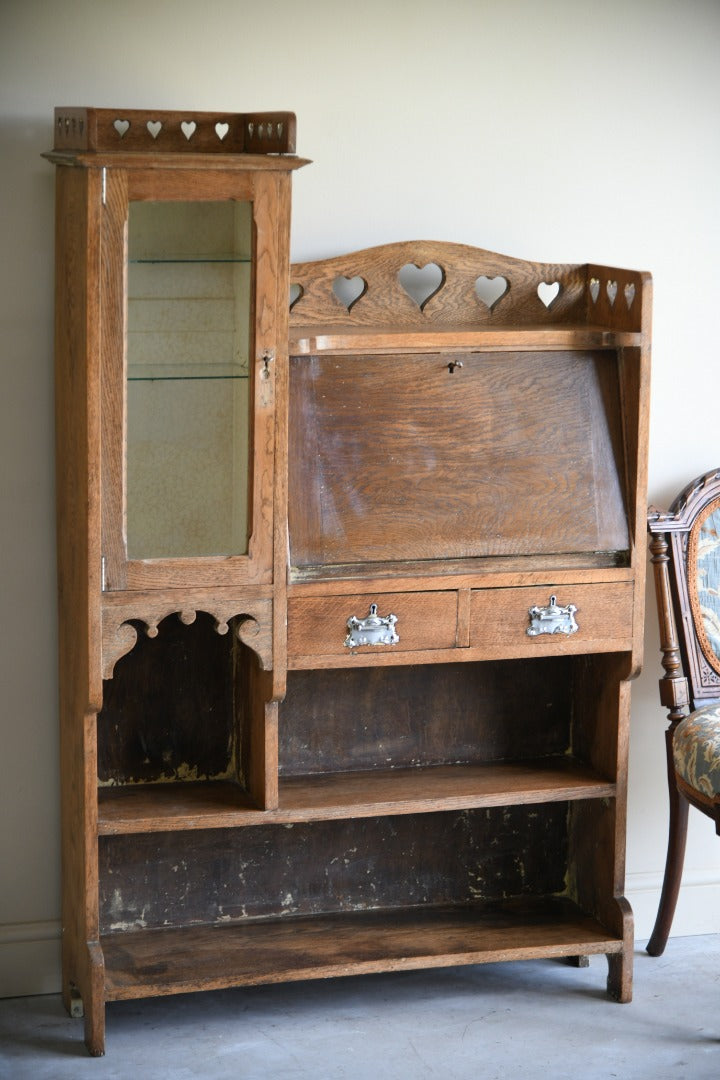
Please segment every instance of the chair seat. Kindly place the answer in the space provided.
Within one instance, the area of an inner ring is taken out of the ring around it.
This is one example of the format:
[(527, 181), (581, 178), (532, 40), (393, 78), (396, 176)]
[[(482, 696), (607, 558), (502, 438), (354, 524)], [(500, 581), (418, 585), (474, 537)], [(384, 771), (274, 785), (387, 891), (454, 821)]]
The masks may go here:
[(707, 800), (713, 801), (720, 796), (720, 703), (701, 708), (692, 713), (680, 722), (675, 730), (673, 740), (673, 754), (676, 773), (689, 787), (696, 791)]

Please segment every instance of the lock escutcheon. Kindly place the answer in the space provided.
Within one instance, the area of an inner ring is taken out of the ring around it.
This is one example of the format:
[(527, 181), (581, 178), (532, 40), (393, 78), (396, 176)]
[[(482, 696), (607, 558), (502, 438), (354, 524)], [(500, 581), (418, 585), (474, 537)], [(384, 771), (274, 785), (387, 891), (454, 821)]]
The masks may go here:
[(353, 615), (347, 620), (347, 628), (349, 632), (343, 645), (351, 649), (359, 646), (368, 645), (374, 646), (381, 645), (393, 645), (399, 643), (399, 636), (396, 630), (397, 616), (393, 614), (386, 616), (379, 616), (377, 604), (371, 603), (367, 618), (359, 619)]
[(535, 605), (529, 609), (530, 624), (526, 632), (528, 636), (538, 636), (544, 634), (561, 634), (569, 635), (577, 632), (579, 628), (575, 618), (577, 607), (573, 604), (562, 606), (558, 605), (556, 596), (551, 594), (548, 606)]

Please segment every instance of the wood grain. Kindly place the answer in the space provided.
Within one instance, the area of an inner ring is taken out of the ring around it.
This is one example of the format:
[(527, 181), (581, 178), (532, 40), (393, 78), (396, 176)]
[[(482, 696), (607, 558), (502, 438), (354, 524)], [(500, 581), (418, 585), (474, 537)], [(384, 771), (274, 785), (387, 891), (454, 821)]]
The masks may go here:
[[(105, 588), (112, 590), (239, 586), (271, 583), (273, 572), (274, 452), (277, 360), (266, 365), (265, 356), (278, 357), (278, 342), (287, 340), (287, 310), (278, 306), (278, 276), (287, 272), (287, 254), (280, 256), (279, 241), (286, 245), (289, 215), (288, 175), (275, 175), (270, 158), (270, 169), (243, 173), (195, 168), (172, 173), (114, 167), (107, 169), (102, 310), (107, 312), (103, 372), (105, 489), (103, 507), (103, 552), (105, 556)], [(254, 273), (250, 354), (251, 448), (249, 537), (247, 554), (167, 559), (128, 560), (125, 539), (125, 464), (124, 431), (126, 311), (124, 282), (125, 240), (129, 200), (158, 201), (188, 201), (238, 199), (253, 203)], [(281, 214), (287, 219), (280, 226), (278, 219)]]
[[(633, 608), (634, 590), (630, 583), (592, 585), (566, 584), (560, 589), (543, 590), (536, 588), (506, 589), (499, 593), (494, 590), (474, 590), (471, 595), (470, 646), (481, 649), (488, 658), (507, 656), (527, 656), (573, 652), (609, 652), (630, 650), (633, 638)], [(577, 609), (575, 617), (578, 628), (573, 634), (540, 634), (532, 638), (526, 633), (530, 624), (529, 609), (535, 606), (546, 606), (555, 592), (558, 606), (574, 605)]]
[(565, 754), (570, 748), (571, 698), (575, 666), (574, 658), (553, 656), (523, 663), (522, 671), (511, 661), (475, 664), (379, 666), (289, 672), (287, 696), (281, 706), (279, 760), (281, 777), (375, 769), (400, 768), (428, 765), (509, 761)]
[(173, 152), (232, 154), (294, 153), (296, 136), (296, 116), (289, 112), (241, 113), (127, 109), (107, 109), (80, 107), (57, 107), (54, 114), (55, 150), (143, 151), (155, 154)]
[(290, 473), (289, 523), (292, 566), (386, 562), (628, 550), (629, 543), (624, 494), (624, 467), (617, 367), (613, 353), (462, 354), (463, 367), (450, 373), (448, 355), (317, 357), (291, 360)]
[[(610, 995), (626, 1002), (632, 991), (632, 915), (623, 895), (630, 682), (641, 656), (651, 283), (646, 274), (602, 266), (528, 262), (457, 244), (402, 243), (289, 267), (290, 176), (304, 162), (281, 153), (295, 143), (292, 114), (197, 114), (67, 110), (50, 157), (58, 169), (58, 513), (61, 627), (65, 999), (83, 998), (89, 1050), (104, 1052), (104, 1000), (216, 987), (483, 961), (606, 953)], [(125, 545), (125, 275), (127, 206), (134, 201), (243, 200), (253, 203), (250, 531), (247, 555), (128, 560)], [(398, 617), (399, 647), (346, 649), (347, 620), (373, 605)], [(528, 638), (528, 610), (554, 596), (577, 607), (577, 635)], [(287, 285), (298, 285), (290, 311)]]
[(484, 764), (435, 766), (281, 778), (277, 809), (260, 811), (240, 786), (223, 781), (102, 788), (99, 792), (99, 835), (198, 829), (232, 828), (245, 825), (286, 824), (301, 822), (517, 805), (595, 798), (612, 798), (617, 786), (576, 759), (566, 756), (524, 761)]
[(57, 253), (55, 342), (56, 450), (58, 566), (60, 764), (63, 780), (61, 810), (62, 857), (63, 997), (67, 1008), (76, 995), (85, 1002), (85, 1027), (88, 1044), (97, 1049), (103, 1041), (104, 1019), (102, 1002), (96, 992), (104, 977), (102, 955), (89, 946), (98, 939), (96, 759), (95, 716), (102, 699), (100, 664), (100, 389), (98, 359), (100, 352), (97, 284), (100, 272), (99, 215), (99, 179), (96, 175), (61, 170), (56, 177), (56, 249)]
[(353, 616), (362, 619), (367, 618), (372, 604), (376, 604), (378, 616), (386, 617), (392, 614), (398, 618), (394, 628), (400, 642), (391, 646), (354, 646), (352, 652), (377, 656), (388, 651), (405, 652), (421, 649), (455, 648), (457, 640), (457, 594), (453, 592), (428, 592), (421, 593), (377, 593), (352, 594), (319, 598), (292, 598), (288, 604), (287, 648), (289, 656), (321, 656), (332, 654), (347, 657), (351, 650), (344, 644), (348, 634), (348, 620)]
[[(582, 322), (585, 311), (585, 271), (579, 266), (528, 262), (459, 244), (412, 241), (368, 249), (316, 263), (294, 264), (290, 281), (301, 288), (302, 293), (292, 310), (292, 323), (344, 324), (382, 326), (389, 323), (406, 326), (474, 324), (487, 326), (497, 320), (521, 323)], [(439, 266), (443, 281), (436, 293), (421, 306), (410, 297), (398, 276), (407, 265), (421, 269), (429, 265)], [(351, 308), (352, 320), (347, 309), (332, 289), (337, 277), (362, 279), (366, 284), (365, 293)], [(481, 276), (490, 279), (505, 277), (508, 286), (503, 296), (490, 308), (476, 293), (476, 282)], [(536, 292), (542, 282), (559, 284), (559, 294), (549, 309)]]
[[(109, 782), (186, 775), (229, 775), (260, 807), (277, 804), (277, 700), (284, 687), (284, 651), (277, 649), (283, 669), (275, 679), (271, 670), (284, 619), (284, 581), (277, 588), (278, 616), (273, 616), (275, 556), (273, 511), (275, 495), (275, 368), (265, 356), (279, 357), (281, 393), (286, 396), (287, 283), (290, 173), (305, 162), (282, 154), (295, 140), (292, 114), (246, 114), (242, 153), (236, 152), (238, 134), (222, 114), (167, 114), (155, 140), (146, 114), (129, 116), (121, 150), (92, 149), (121, 139), (109, 110), (71, 110), (60, 126), (56, 151), (45, 156), (57, 166), (56, 235), (56, 359), (60, 701), (63, 841), (63, 999), (84, 1009), (86, 1042), (93, 1056), (104, 1053), (104, 955), (98, 943), (98, 731), (101, 777)], [(125, 548), (125, 440), (126, 230), (129, 200), (212, 200), (251, 199), (255, 212), (254, 346), (251, 357), (254, 448), (252, 532), (248, 557), (128, 561)], [(159, 624), (177, 611), (188, 624), (197, 616), (204, 628), (186, 649), (184, 625), (168, 636), (163, 625), (154, 654), (151, 639)], [(231, 623), (233, 632), (219, 648), (213, 620), (221, 634)], [(103, 673), (111, 675), (117, 661), (121, 673), (103, 686)], [(238, 653), (246, 659), (254, 653), (258, 662), (234, 665)], [(149, 635), (136, 644), (138, 625), (144, 623)]]
[(134, 648), (138, 639), (138, 626), (148, 637), (155, 638), (171, 616), (178, 615), (183, 623), (191, 626), (199, 612), (210, 616), (216, 633), (223, 635), (227, 633), (232, 623), (232, 632), (257, 655), (263, 668), (272, 668), (272, 600), (264, 594), (269, 590), (254, 591), (231, 589), (187, 589), (183, 590), (106, 593), (103, 597), (102, 622), (103, 677), (111, 680), (117, 661)]
[(350, 354), (377, 352), (385, 354), (404, 354), (410, 350), (421, 353), (436, 352), (439, 346), (447, 352), (475, 350), (510, 351), (580, 350), (609, 349), (637, 346), (642, 343), (642, 335), (636, 331), (625, 331), (581, 324), (542, 326), (532, 324), (521, 328), (509, 323), (481, 329), (471, 325), (423, 329), (401, 328), (391, 326), (366, 328), (353, 326), (304, 326), (290, 325), (290, 355), (313, 355), (317, 353)]
[(477, 963), (620, 952), (623, 943), (572, 905), (549, 898), (487, 907), (443, 908), (393, 912), (367, 912), (310, 918), (295, 918), (230, 926), (192, 927), (113, 935), (102, 939), (107, 968), (106, 995), (113, 1000), (224, 987), (346, 975)]

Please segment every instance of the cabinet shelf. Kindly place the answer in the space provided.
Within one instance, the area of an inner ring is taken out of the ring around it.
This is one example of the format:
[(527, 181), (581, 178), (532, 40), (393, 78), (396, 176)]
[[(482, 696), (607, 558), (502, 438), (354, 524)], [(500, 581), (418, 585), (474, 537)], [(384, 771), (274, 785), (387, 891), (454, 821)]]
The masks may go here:
[(427, 352), (457, 349), (482, 351), (568, 349), (615, 349), (621, 347), (640, 346), (644, 340), (641, 332), (582, 324), (529, 325), (520, 327), (499, 324), (491, 328), (474, 325), (424, 328), (380, 327), (369, 328), (335, 325), (291, 328), (290, 351), (293, 356), (313, 355), (320, 352), (347, 353), (393, 352), (406, 353), (413, 351)]
[(290, 777), (280, 779), (278, 809), (264, 811), (255, 809), (240, 787), (227, 782), (186, 782), (100, 788), (98, 830), (103, 835), (261, 825), (471, 809), (476, 808), (614, 797), (617, 786), (570, 756), (557, 756), (529, 762), (450, 765)]
[(487, 962), (622, 952), (623, 942), (567, 900), (553, 897), (515, 900), (500, 905), (417, 908), (252, 920), (240, 923), (115, 933), (100, 938), (105, 960), (106, 998), (116, 1000), (234, 986)]

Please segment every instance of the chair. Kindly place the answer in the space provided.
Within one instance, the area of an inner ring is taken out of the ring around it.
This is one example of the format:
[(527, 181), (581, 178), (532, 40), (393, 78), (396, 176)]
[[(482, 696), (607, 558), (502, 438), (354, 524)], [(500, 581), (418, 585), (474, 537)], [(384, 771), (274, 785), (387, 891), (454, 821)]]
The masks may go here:
[(660, 682), (660, 702), (669, 710), (666, 743), (670, 806), (669, 840), (663, 887), (655, 926), (646, 949), (651, 956), (662, 955), (669, 935), (680, 886), (685, 849), (689, 804), (715, 820), (716, 830), (720, 835), (720, 468), (696, 479), (679, 494), (667, 514), (651, 506), (648, 512), (651, 558), (654, 571), (664, 675)]

